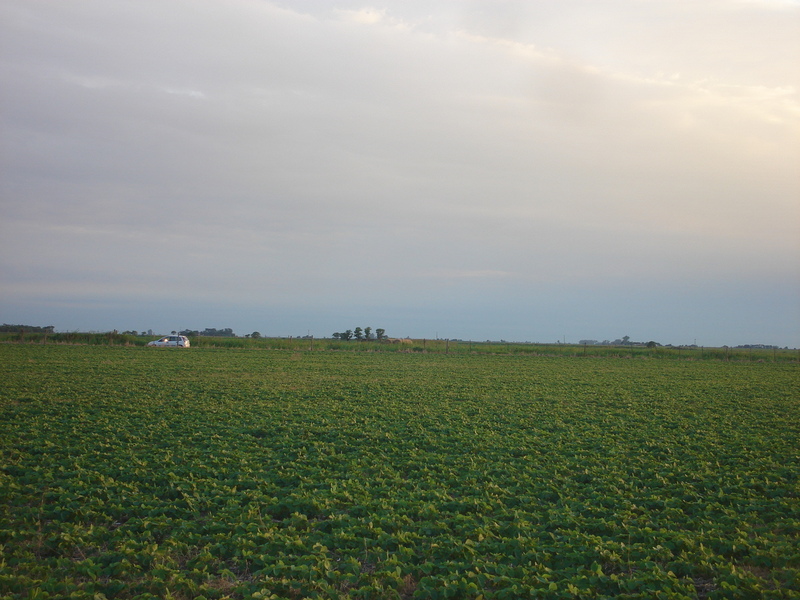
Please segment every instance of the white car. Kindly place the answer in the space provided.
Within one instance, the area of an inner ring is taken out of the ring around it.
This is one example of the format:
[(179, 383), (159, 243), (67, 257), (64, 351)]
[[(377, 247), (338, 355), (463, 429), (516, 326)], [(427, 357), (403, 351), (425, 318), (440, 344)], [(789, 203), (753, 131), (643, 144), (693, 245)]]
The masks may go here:
[(150, 342), (146, 346), (165, 347), (181, 347), (186, 348), (190, 347), (190, 341), (186, 336), (180, 335), (170, 335)]

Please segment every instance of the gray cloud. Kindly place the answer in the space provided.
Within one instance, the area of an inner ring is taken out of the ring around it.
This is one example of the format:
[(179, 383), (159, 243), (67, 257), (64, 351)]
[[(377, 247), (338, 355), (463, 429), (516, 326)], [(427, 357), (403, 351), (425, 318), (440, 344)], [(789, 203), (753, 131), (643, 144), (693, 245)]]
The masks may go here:
[[(592, 315), (623, 287), (686, 290), (718, 299), (717, 290), (764, 286), (799, 300), (800, 99), (798, 76), (800, 9), (795, 3), (766, 1), (558, 3), (541, 2), (385, 3), (366, 8), (362, 3), (200, 2), (0, 2), (2, 116), (0, 304), (10, 320), (40, 300), (48, 310), (32, 315), (65, 328), (91, 325), (75, 306), (98, 299), (122, 306), (136, 297), (159, 320), (159, 300), (188, 298), (227, 327), (233, 313), (304, 306), (309, 323), (356, 304), (364, 314), (388, 308), (408, 316), (408, 334), (421, 335), (441, 305), (463, 312), (456, 338), (501, 326), (491, 307), (512, 303), (523, 339), (544, 328), (526, 297), (542, 306), (559, 306), (559, 294), (582, 294)], [(769, 327), (717, 326), (706, 335), (722, 344), (763, 331), (762, 341), (800, 344), (797, 314), (775, 313)], [(754, 299), (736, 314), (759, 324), (765, 307)], [(632, 323), (649, 309), (633, 307), (628, 313)], [(548, 285), (555, 301), (539, 294)]]

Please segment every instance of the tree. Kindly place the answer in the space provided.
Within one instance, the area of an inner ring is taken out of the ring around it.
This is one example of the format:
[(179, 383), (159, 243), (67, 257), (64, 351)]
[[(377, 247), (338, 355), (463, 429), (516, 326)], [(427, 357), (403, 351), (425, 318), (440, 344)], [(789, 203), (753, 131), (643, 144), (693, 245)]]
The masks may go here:
[(352, 339), (353, 337), (353, 331), (348, 329), (344, 333), (340, 333), (340, 339), (343, 340), (348, 341)]
[(377, 328), (376, 331), (376, 337), (379, 341), (385, 338), (386, 337), (385, 333), (385, 329), (381, 328)]
[(30, 333), (54, 333), (54, 326), (52, 325), (42, 327), (38, 326), (4, 324), (0, 328), (0, 332), (9, 333), (25, 332)]
[(622, 345), (628, 345), (629, 343), (630, 337), (626, 335), (627, 336), (623, 336), (622, 341)]
[(262, 337), (261, 336), (260, 332), (256, 331), (255, 331), (250, 334), (250, 337), (254, 339), (258, 339)]
[(231, 328), (218, 329), (214, 328), (206, 328), (200, 335), (207, 337), (235, 337), (235, 335)]
[(371, 340), (372, 338), (372, 328), (367, 326), (364, 330), (364, 335), (366, 340)]
[(354, 331), (354, 337), (358, 340), (363, 340), (364, 336), (363, 331), (361, 327), (356, 327)]

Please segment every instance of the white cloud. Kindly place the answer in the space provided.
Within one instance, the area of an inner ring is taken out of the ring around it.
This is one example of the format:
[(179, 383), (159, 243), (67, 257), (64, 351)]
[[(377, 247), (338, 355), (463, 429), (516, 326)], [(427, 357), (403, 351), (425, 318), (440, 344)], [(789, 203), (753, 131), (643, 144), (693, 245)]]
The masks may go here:
[(187, 96), (191, 98), (202, 99), (206, 97), (204, 93), (198, 90), (186, 89), (166, 88), (164, 91), (168, 94), (182, 96)]
[(358, 10), (337, 10), (336, 12), (345, 20), (349, 20), (360, 24), (371, 25), (377, 24), (385, 20), (386, 16), (386, 9), (363, 8)]

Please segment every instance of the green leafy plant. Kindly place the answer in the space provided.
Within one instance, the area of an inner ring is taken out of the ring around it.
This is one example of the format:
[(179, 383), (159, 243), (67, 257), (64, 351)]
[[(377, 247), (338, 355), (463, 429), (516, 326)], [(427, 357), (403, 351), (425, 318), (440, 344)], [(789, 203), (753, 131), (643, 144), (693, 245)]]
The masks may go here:
[(12, 598), (520, 598), (800, 598), (799, 493), (800, 380), (795, 363), (726, 361), (565, 359), (514, 353), (302, 352), (258, 346), (265, 340), (245, 339), (243, 348), (194, 347), (187, 352), (154, 352), (138, 346), (102, 345), (0, 344), (0, 546), (0, 596)]

